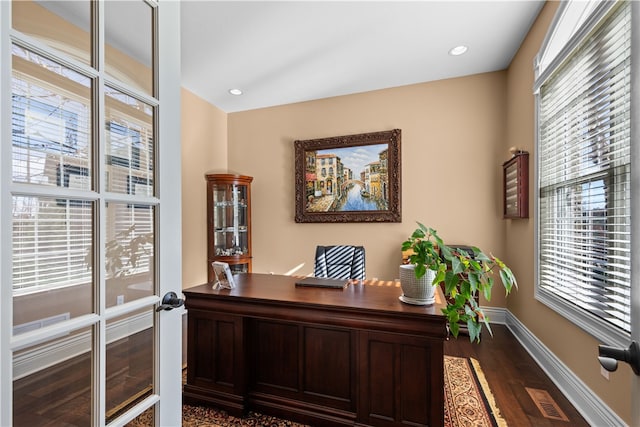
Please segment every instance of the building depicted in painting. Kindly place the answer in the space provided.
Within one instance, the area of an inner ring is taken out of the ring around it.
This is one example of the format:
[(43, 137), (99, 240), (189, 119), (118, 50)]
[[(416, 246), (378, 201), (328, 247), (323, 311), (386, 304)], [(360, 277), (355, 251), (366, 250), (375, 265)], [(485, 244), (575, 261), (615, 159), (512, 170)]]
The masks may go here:
[(341, 157), (336, 157), (336, 174), (337, 184), (336, 193), (338, 197), (342, 197), (344, 188), (343, 187), (343, 183), (345, 182), (344, 175), (344, 166), (340, 158)]
[(340, 159), (336, 154), (329, 153), (327, 154), (317, 154), (316, 159), (316, 190), (320, 191), (320, 195), (334, 195), (335, 197), (339, 197), (341, 192), (341, 185), (344, 181), (343, 172), (343, 166)]
[(382, 200), (380, 181), (380, 163), (378, 160), (367, 165), (369, 171), (367, 185), (370, 196), (372, 198), (375, 200)]
[(382, 204), (382, 209), (387, 209), (389, 202), (389, 188), (388, 165), (388, 148), (379, 153), (380, 166), (379, 169), (380, 184), (381, 194), (380, 200)]
[(317, 153), (314, 149), (310, 151), (305, 151), (305, 179), (306, 195), (307, 201), (312, 200), (316, 195), (316, 186), (317, 182), (316, 169), (316, 157)]
[(342, 174), (344, 181), (345, 182), (353, 179), (353, 171), (349, 168), (345, 166), (344, 168), (343, 166), (343, 174)]
[(370, 166), (366, 165), (361, 173), (361, 180), (363, 183), (363, 187), (361, 193), (364, 197), (369, 195), (369, 167)]

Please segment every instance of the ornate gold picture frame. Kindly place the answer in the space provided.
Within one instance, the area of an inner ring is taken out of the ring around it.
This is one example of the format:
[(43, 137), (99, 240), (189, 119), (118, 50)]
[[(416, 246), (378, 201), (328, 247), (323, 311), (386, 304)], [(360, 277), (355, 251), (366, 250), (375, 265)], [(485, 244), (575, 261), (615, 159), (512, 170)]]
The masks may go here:
[(314, 222), (401, 222), (401, 129), (308, 140), (295, 140), (295, 221), (299, 223)]

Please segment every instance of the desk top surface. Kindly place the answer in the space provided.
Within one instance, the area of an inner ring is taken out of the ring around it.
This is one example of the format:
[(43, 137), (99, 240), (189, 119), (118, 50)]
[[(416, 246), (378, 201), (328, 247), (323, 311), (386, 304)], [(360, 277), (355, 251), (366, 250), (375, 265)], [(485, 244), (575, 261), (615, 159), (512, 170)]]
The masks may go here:
[(439, 287), (436, 288), (436, 301), (433, 305), (425, 306), (412, 305), (401, 302), (398, 298), (403, 294), (399, 282), (376, 280), (354, 281), (343, 289), (339, 289), (312, 287), (300, 287), (295, 284), (302, 276), (289, 276), (253, 273), (243, 273), (234, 275), (237, 287), (233, 289), (213, 289), (212, 282), (182, 290), (187, 298), (187, 309), (190, 297), (218, 299), (223, 299), (231, 302), (236, 301), (272, 304), (292, 304), (319, 308), (356, 309), (391, 312), (410, 315), (433, 315), (442, 316), (441, 309), (445, 307), (443, 295)]

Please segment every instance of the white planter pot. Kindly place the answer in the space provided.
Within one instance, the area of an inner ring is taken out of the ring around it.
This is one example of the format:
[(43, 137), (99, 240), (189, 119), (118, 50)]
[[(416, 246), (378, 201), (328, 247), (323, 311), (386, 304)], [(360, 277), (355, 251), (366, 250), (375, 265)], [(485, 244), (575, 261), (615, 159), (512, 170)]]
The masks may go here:
[(400, 265), (399, 271), (401, 286), (403, 293), (399, 298), (402, 302), (414, 305), (429, 305), (435, 303), (435, 287), (431, 284), (435, 278), (435, 272), (432, 270), (427, 270), (424, 276), (419, 279), (415, 278), (415, 265), (411, 264), (407, 264), (405, 265)]

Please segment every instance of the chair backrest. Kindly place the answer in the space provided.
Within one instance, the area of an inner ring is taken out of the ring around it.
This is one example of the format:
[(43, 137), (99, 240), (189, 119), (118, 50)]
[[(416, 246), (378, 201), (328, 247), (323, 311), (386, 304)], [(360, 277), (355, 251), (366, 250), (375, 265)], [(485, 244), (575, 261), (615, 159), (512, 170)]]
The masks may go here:
[(317, 246), (316, 250), (314, 272), (315, 277), (319, 277), (341, 279), (350, 279), (365, 280), (365, 250), (363, 246), (339, 245), (333, 246)]

